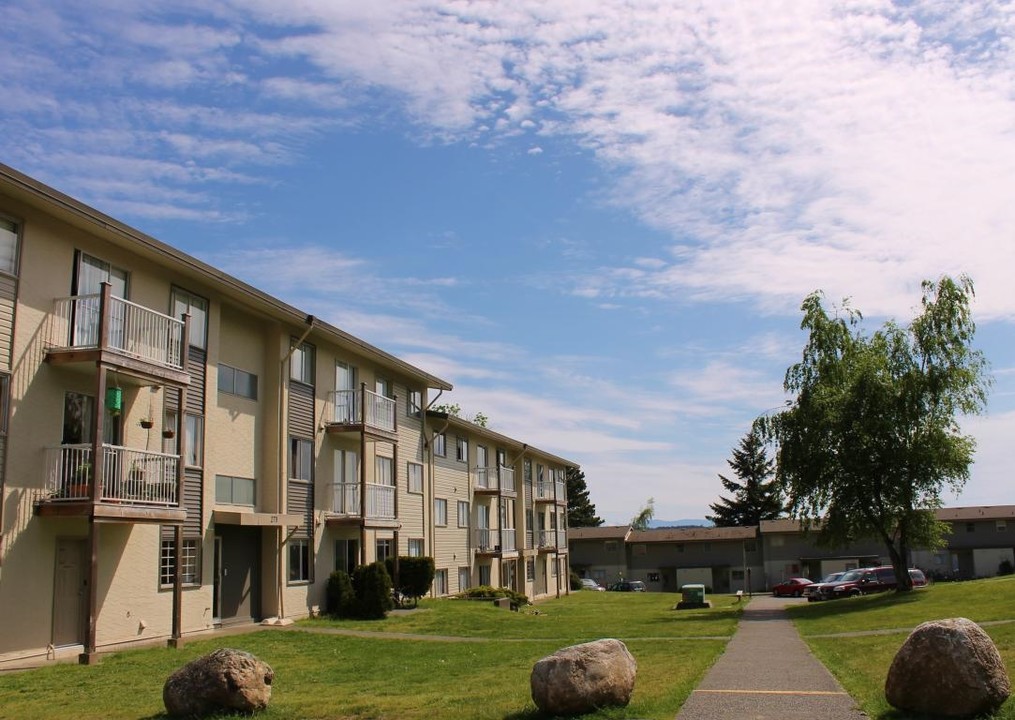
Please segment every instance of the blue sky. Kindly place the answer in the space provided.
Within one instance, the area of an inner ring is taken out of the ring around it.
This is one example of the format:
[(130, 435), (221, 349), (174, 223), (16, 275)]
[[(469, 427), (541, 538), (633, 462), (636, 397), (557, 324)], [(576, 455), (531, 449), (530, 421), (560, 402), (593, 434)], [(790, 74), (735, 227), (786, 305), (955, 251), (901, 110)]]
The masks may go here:
[(451, 401), (489, 416), (493, 428), (580, 462), (601, 517), (625, 523), (653, 496), (658, 518), (703, 517), (722, 489), (717, 477), (754, 416), (782, 404), (782, 373), (800, 354), (799, 304), (809, 292), (822, 288), (832, 302), (849, 296), (873, 329), (887, 317), (912, 318), (922, 279), (967, 272), (976, 283), (979, 338), (996, 380), (987, 415), (963, 423), (980, 447), (969, 484), (953, 504), (1011, 503), (1011, 439), (1015, 433), (1015, 294), (1010, 277), (1015, 261), (1015, 10), (1005, 2), (677, 3), (569, 1), (427, 2), (93, 0), (87, 3), (7, 1), (0, 31), (0, 160), (455, 383)]

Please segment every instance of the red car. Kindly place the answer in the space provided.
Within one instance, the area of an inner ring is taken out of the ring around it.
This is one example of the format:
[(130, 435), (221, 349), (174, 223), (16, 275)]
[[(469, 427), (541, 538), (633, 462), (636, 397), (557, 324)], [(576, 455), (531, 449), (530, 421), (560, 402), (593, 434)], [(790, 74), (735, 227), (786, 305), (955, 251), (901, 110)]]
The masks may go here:
[(777, 597), (788, 596), (797, 597), (801, 597), (805, 588), (814, 583), (806, 578), (790, 578), (772, 587), (773, 595)]

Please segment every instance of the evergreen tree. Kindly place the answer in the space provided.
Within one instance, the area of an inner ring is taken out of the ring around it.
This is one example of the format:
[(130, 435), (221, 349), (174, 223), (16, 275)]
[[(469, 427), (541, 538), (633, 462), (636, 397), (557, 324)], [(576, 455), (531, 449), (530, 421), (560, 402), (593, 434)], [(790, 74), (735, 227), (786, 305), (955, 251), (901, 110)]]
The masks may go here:
[(566, 475), (567, 517), (568, 527), (594, 527), (602, 525), (604, 521), (596, 515), (596, 507), (590, 500), (584, 473), (580, 467), (568, 467)]
[(778, 518), (784, 511), (782, 496), (774, 480), (774, 463), (767, 455), (761, 433), (753, 426), (746, 436), (742, 438), (738, 448), (734, 448), (732, 459), (726, 460), (740, 482), (732, 480), (720, 474), (719, 477), (725, 489), (733, 494), (731, 498), (720, 497), (719, 502), (709, 505), (714, 514), (707, 517), (718, 527), (751, 526), (758, 525), (760, 521)]

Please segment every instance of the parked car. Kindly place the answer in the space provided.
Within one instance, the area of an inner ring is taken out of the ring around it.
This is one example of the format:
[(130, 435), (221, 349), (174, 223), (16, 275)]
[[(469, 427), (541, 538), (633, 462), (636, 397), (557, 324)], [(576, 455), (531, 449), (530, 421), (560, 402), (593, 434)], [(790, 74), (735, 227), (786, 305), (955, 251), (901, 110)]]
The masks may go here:
[(805, 588), (813, 584), (809, 578), (793, 577), (773, 586), (772, 591), (774, 596), (779, 597), (785, 596), (800, 597), (803, 595)]
[(821, 582), (813, 583), (805, 588), (803, 595), (807, 598), (809, 602), (819, 601), (823, 599), (822, 592), (824, 587), (839, 580), (845, 575), (845, 571), (839, 571), (828, 575), (823, 578)]
[(645, 592), (647, 589), (643, 581), (620, 581), (610, 585), (607, 589), (611, 591), (628, 592)]
[(601, 591), (599, 592), (605, 591), (605, 588), (598, 584), (594, 579), (588, 578), (581, 578), (581, 586), (583, 590)]
[[(896, 589), (898, 583), (892, 566), (871, 567), (847, 572), (839, 581), (832, 583), (822, 590), (823, 597), (827, 599), (850, 597), (892, 590)], [(909, 574), (914, 588), (927, 586), (927, 581), (923, 572), (917, 569), (909, 569)]]

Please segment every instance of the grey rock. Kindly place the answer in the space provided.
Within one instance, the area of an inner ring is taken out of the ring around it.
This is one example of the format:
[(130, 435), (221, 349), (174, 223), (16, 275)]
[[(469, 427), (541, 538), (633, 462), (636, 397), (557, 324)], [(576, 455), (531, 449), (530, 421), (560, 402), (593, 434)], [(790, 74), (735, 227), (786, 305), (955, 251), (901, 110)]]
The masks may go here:
[(615, 639), (602, 639), (596, 641), (567, 647), (537, 661), (533, 667), (530, 680), (533, 701), (542, 712), (553, 715), (573, 715), (587, 713), (606, 706), (627, 706), (634, 689), (637, 664), (624, 643)]
[(1010, 696), (1011, 684), (1002, 660), (992, 640), (977, 624), (965, 618), (954, 618), (923, 623), (914, 629), (894, 658), (887, 677), (885, 691), (888, 702), (899, 710), (953, 718), (971, 717), (995, 711)]
[(199, 658), (180, 668), (167, 679), (163, 691), (163, 700), (169, 715), (177, 717), (200, 717), (217, 712), (228, 711), (252, 712), (266, 708), (269, 702), (274, 674), (272, 668), (253, 655), (244, 651), (223, 648)]

